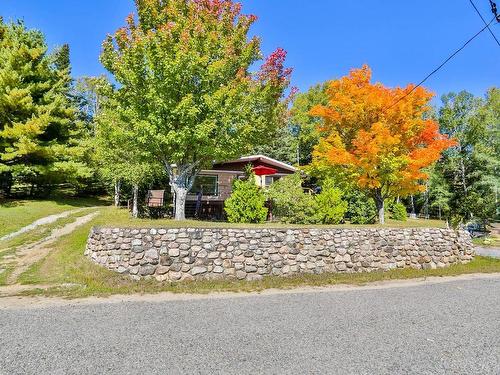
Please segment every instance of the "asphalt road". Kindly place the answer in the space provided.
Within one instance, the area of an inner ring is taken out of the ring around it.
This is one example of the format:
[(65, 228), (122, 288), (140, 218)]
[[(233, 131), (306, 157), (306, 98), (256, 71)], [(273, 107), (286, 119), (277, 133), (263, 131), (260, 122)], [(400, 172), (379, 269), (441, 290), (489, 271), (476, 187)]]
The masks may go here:
[(217, 373), (240, 374), (471, 374), (500, 374), (500, 277), (495, 278), (377, 289), (341, 290), (185, 300), (144, 301), (36, 307), (22, 306), (0, 309), (0, 374), (202, 374)]
[(480, 255), (490, 257), (499, 258), (500, 260), (500, 248), (496, 248), (478, 247), (476, 245), (475, 250), (478, 255)]

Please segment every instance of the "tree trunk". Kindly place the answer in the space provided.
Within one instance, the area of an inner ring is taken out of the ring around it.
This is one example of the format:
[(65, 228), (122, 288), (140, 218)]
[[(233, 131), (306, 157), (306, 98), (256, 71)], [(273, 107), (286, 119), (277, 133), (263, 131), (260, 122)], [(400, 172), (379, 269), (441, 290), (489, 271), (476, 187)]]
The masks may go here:
[(175, 188), (174, 187), (175, 193), (175, 220), (185, 220), (185, 206), (187, 194), (188, 190), (186, 188), (179, 187)]
[(414, 197), (412, 194), (410, 197), (411, 211), (410, 218), (415, 219), (417, 218), (415, 207), (414, 201)]
[(377, 190), (375, 193), (374, 198), (376, 206), (378, 217), (379, 224), (385, 224), (385, 214), (384, 209), (385, 211), (384, 203), (384, 199), (380, 190)]
[(174, 206), (175, 214), (174, 216), (175, 220), (185, 220), (185, 208), (186, 198), (193, 185), (196, 176), (198, 172), (196, 163), (190, 164), (172, 166), (170, 163), (165, 162), (165, 167), (169, 177), (169, 183), (173, 190), (175, 199)]
[(139, 188), (138, 185), (134, 185), (133, 188), (133, 199), (132, 216), (135, 218), (139, 217), (138, 216), (138, 192)]
[(424, 195), (424, 211), (425, 219), (427, 219), (427, 221), (430, 217), (429, 212), (429, 180), (427, 180), (426, 183), (426, 189)]
[(121, 184), (121, 182), (122, 181), (119, 180), (115, 181), (115, 186), (114, 203), (115, 207), (119, 207), (120, 203)]

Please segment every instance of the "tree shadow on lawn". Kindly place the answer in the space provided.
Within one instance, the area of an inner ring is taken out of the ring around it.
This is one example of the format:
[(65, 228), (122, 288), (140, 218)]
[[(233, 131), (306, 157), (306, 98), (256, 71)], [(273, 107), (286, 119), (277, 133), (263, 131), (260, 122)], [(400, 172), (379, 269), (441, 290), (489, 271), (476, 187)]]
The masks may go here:
[(68, 195), (55, 194), (43, 199), (37, 198), (32, 199), (26, 198), (18, 199), (14, 198), (10, 199), (0, 199), (0, 208), (8, 208), (21, 207), (33, 202), (53, 202), (58, 205), (63, 205), (77, 208), (81, 208), (99, 206), (106, 206), (110, 205), (111, 201), (106, 197), (76, 197)]

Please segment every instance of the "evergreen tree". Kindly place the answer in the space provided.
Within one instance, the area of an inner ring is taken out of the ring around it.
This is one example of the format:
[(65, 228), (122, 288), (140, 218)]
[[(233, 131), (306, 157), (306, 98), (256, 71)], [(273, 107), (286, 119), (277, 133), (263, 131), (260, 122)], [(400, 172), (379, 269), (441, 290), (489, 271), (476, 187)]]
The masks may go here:
[(33, 188), (70, 180), (74, 178), (88, 176), (91, 171), (78, 159), (81, 155), (79, 148), (74, 148), (73, 139), (80, 131), (75, 109), (70, 98), (71, 83), (68, 45), (64, 46), (49, 55), (43, 34), (36, 30), (28, 30), (22, 22), (12, 23), (4, 23), (0, 18), (0, 172), (5, 176), (12, 176), (15, 182), (28, 183)]
[(263, 142), (264, 143), (254, 148), (251, 154), (261, 154), (289, 164), (298, 164), (298, 139), (294, 127), (288, 126), (284, 126), (278, 128), (274, 134), (270, 134)]

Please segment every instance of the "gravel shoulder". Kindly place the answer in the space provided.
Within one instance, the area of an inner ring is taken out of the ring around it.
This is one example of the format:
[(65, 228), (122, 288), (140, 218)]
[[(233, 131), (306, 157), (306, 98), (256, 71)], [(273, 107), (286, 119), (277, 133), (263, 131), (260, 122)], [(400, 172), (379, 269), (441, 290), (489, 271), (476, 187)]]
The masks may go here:
[[(98, 305), (128, 303), (153, 303), (204, 300), (249, 298), (253, 297), (298, 294), (323, 293), (338, 293), (349, 292), (407, 288), (414, 287), (480, 280), (500, 280), (500, 273), (486, 274), (480, 273), (446, 277), (429, 277), (416, 279), (373, 282), (363, 285), (335, 285), (320, 287), (303, 287), (288, 289), (268, 289), (258, 292), (222, 292), (202, 294), (173, 293), (169, 292), (152, 294), (113, 295), (108, 297), (92, 297), (72, 299), (55, 297), (31, 296), (4, 296), (0, 295), (0, 310), (15, 309), (38, 309), (52, 307)], [(19, 285), (19, 290), (35, 288), (46, 288), (53, 287), (53, 285)]]

